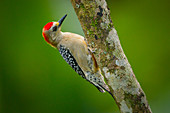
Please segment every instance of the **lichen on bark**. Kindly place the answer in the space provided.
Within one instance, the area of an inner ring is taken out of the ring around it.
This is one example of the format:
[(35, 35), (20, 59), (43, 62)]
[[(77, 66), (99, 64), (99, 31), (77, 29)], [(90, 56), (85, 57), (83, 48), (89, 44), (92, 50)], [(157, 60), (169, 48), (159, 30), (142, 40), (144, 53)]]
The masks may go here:
[(143, 91), (133, 72), (131, 67), (126, 57), (120, 44), (120, 42), (118, 37), (117, 32), (114, 27), (110, 16), (110, 12), (107, 6), (107, 4), (105, 0), (71, 0), (71, 2), (74, 8), (80, 22), (85, 35), (89, 46), (93, 49), (95, 57), (104, 77), (106, 80), (106, 82), (110, 89), (111, 93), (113, 96), (119, 108), (122, 113), (129, 112), (138, 112), (151, 113), (151, 110), (146, 99), (146, 96)]

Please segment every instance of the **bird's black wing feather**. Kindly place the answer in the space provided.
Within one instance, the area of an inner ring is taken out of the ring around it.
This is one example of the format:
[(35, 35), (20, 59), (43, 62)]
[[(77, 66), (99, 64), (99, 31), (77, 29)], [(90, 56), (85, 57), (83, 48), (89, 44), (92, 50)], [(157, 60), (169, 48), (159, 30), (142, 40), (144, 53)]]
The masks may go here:
[(90, 80), (87, 78), (86, 77), (84, 73), (80, 67), (79, 67), (78, 63), (77, 63), (75, 58), (73, 56), (69, 50), (70, 49), (68, 49), (65, 47), (61, 45), (60, 46), (59, 51), (64, 60), (76, 71), (79, 75), (88, 81), (92, 84), (101, 92), (105, 92), (100, 86), (96, 85)]
[(78, 74), (84, 78), (85, 78), (85, 75), (81, 68), (79, 66), (75, 59), (69, 50), (70, 49), (68, 49), (65, 47), (61, 45), (60, 46), (59, 51), (64, 60), (75, 70)]

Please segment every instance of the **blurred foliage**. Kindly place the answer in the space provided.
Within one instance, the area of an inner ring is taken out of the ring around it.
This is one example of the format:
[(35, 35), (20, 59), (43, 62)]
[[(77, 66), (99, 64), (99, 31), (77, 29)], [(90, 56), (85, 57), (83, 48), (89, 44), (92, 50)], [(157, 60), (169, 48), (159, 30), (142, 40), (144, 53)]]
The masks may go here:
[[(103, 94), (99, 92), (96, 88), (84, 80), (71, 69), (62, 58), (57, 50), (51, 47), (46, 43), (42, 37), (42, 29), (45, 24), (50, 21), (59, 20), (66, 12), (68, 15), (62, 27), (62, 30), (77, 33), (83, 35), (81, 27), (69, 0), (31, 0), (27, 1), (17, 0), (0, 0), (0, 7), (1, 16), (0, 21), (0, 32), (1, 36), (0, 41), (0, 88), (0, 113), (108, 113), (119, 112), (117, 107), (111, 96), (107, 93)], [(150, 105), (154, 113), (165, 113), (169, 112), (170, 98), (170, 81), (169, 67), (170, 59), (170, 37), (170, 16), (169, 14), (170, 8), (168, 0), (141, 0), (143, 1), (135, 0), (107, 0), (111, 13), (112, 18), (119, 35), (121, 43), (136, 76), (147, 96)]]

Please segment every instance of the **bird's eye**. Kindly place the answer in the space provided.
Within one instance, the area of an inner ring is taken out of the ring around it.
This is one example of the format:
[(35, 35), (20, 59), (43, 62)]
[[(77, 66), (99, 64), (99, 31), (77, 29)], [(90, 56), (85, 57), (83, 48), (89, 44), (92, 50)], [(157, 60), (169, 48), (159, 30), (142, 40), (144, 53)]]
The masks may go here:
[(55, 26), (51, 29), (54, 31), (57, 31), (57, 26)]

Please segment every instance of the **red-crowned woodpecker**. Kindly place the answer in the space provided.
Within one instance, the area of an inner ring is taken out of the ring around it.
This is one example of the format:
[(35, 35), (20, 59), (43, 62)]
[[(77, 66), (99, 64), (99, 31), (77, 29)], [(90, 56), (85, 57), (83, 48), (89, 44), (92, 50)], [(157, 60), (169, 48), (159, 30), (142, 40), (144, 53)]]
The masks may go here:
[(66, 32), (62, 32), (61, 29), (61, 25), (67, 15), (65, 15), (57, 22), (50, 22), (45, 25), (42, 32), (43, 36), (47, 43), (48, 43), (55, 48), (57, 48), (64, 59), (79, 75), (97, 87), (97, 89), (101, 92), (105, 92), (105, 90), (109, 92), (111, 92), (110, 91), (104, 80), (104, 78), (93, 54), (91, 50), (87, 45), (86, 41), (85, 41), (84, 37), (81, 36), (77, 34)]

